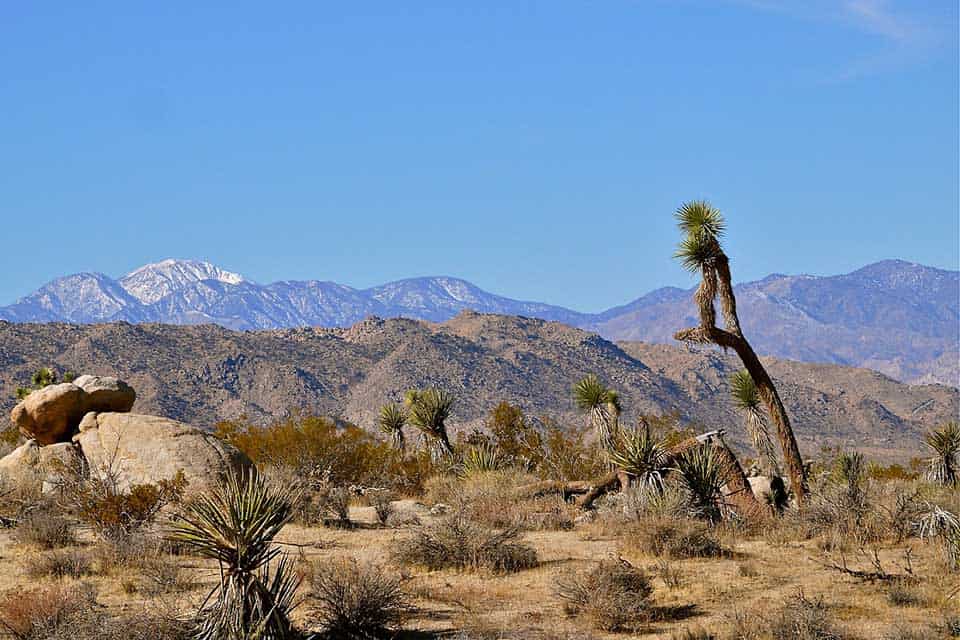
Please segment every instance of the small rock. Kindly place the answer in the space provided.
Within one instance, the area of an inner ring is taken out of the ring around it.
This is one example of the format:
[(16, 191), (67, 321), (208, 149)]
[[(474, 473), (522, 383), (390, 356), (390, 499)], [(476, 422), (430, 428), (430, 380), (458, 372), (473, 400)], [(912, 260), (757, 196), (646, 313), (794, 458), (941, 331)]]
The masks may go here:
[(89, 429), (94, 429), (98, 427), (97, 418), (98, 412), (94, 411), (90, 411), (84, 415), (79, 424), (78, 428), (81, 433)]
[(445, 514), (449, 512), (450, 508), (449, 506), (443, 503), (437, 503), (431, 507), (430, 511), (430, 515), (437, 516)]

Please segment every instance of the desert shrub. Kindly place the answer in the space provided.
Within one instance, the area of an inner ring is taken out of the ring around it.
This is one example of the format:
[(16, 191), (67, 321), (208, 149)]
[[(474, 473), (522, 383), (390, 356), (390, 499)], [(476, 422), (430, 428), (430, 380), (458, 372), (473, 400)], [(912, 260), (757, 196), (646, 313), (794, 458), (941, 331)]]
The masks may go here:
[(375, 511), (376, 517), (379, 524), (386, 526), (389, 521), (391, 516), (394, 512), (393, 497), (389, 491), (376, 491), (368, 494), (368, 501)]
[(830, 611), (820, 598), (813, 600), (808, 599), (801, 593), (785, 602), (772, 618), (770, 622), (770, 635), (773, 640), (843, 640), (844, 636), (837, 629)]
[(535, 550), (519, 541), (519, 531), (515, 529), (495, 530), (471, 521), (463, 513), (455, 513), (420, 528), (411, 535), (395, 542), (392, 549), (392, 557), (400, 563), (425, 567), (431, 570), (450, 568), (461, 570), (485, 570), (495, 573), (511, 573), (536, 566), (538, 562)]
[(0, 429), (0, 457), (4, 457), (20, 445), (23, 439), (19, 430), (16, 426), (11, 424)]
[[(332, 518), (334, 523), (338, 523), (341, 526), (350, 522), (349, 511), (351, 496), (350, 490), (346, 487), (329, 486), (320, 490), (317, 494), (322, 513), (328, 518)], [(325, 523), (329, 523), (329, 520), (324, 520)]]
[(334, 485), (357, 485), (381, 487), (389, 487), (402, 492), (415, 493), (419, 491), (424, 479), (433, 474), (435, 469), (429, 455), (422, 453), (406, 456), (370, 433), (353, 425), (339, 426), (331, 419), (320, 417), (295, 416), (268, 426), (259, 426), (239, 421), (220, 422), (217, 426), (214, 434), (232, 444), (245, 453), (260, 467), (286, 467), (299, 477), (306, 479), (320, 479)]
[(110, 468), (99, 473), (73, 474), (66, 479), (60, 489), (61, 499), (66, 509), (82, 523), (91, 528), (101, 539), (118, 540), (132, 535), (153, 521), (163, 508), (180, 500), (188, 483), (181, 472), (172, 480), (163, 480), (155, 484), (136, 484), (128, 487), (120, 481), (117, 473)]
[(42, 502), (34, 508), (29, 510), (20, 517), (14, 530), (12, 536), (16, 542), (35, 545), (42, 548), (49, 549), (71, 545), (76, 542), (73, 527), (73, 523), (57, 510), (56, 506), (49, 502)]
[(399, 509), (391, 512), (385, 524), (390, 527), (395, 528), (417, 526), (421, 524), (419, 516), (412, 509)]
[(903, 581), (897, 581), (890, 585), (887, 591), (887, 599), (890, 604), (901, 607), (920, 606), (927, 600), (915, 584)]
[(309, 583), (310, 619), (330, 638), (351, 638), (360, 639), (387, 637), (402, 624), (411, 609), (401, 588), (399, 578), (388, 575), (381, 568), (352, 561), (341, 561), (332, 563), (318, 562), (313, 565), (308, 576)]
[(660, 578), (668, 589), (678, 589), (682, 587), (684, 583), (684, 574), (680, 568), (668, 559), (662, 558), (657, 561), (655, 568), (656, 576)]
[(0, 628), (17, 640), (46, 640), (69, 629), (85, 615), (89, 615), (96, 605), (96, 592), (91, 585), (83, 583), (57, 582), (28, 589), (17, 589), (0, 594)]
[(649, 579), (644, 572), (622, 559), (600, 561), (592, 570), (581, 573), (568, 573), (558, 578), (555, 587), (556, 594), (561, 601), (567, 614), (576, 616), (581, 615), (589, 619), (595, 628), (607, 631), (638, 631), (650, 620), (652, 587)]
[(33, 578), (51, 577), (60, 578), (73, 578), (77, 579), (94, 573), (92, 561), (87, 553), (78, 549), (58, 549), (30, 556), (24, 562), (27, 575)]
[(627, 530), (624, 539), (627, 546), (638, 551), (652, 556), (669, 558), (718, 557), (724, 555), (724, 550), (714, 530), (705, 523), (687, 518), (650, 518), (639, 522)]
[(179, 615), (168, 607), (158, 607), (153, 606), (116, 616), (110, 616), (100, 609), (85, 609), (70, 617), (69, 624), (58, 625), (43, 636), (43, 640), (187, 640), (191, 638), (189, 624), (181, 619)]

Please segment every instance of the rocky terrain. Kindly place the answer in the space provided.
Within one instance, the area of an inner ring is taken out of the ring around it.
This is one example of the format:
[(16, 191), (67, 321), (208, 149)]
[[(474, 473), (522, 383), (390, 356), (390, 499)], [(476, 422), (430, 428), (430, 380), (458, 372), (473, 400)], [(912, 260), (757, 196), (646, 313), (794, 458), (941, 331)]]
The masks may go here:
[[(242, 416), (264, 423), (297, 410), (336, 416), (369, 427), (380, 404), (399, 398), (407, 388), (440, 385), (459, 396), (451, 424), (454, 429), (479, 425), (487, 411), (502, 399), (519, 404), (531, 415), (545, 415), (565, 424), (582, 423), (570, 400), (570, 386), (581, 376), (593, 372), (621, 392), (628, 422), (640, 413), (678, 413), (684, 420), (729, 429), (734, 444), (744, 444), (739, 420), (728, 399), (727, 379), (738, 366), (734, 358), (714, 350), (628, 342), (617, 344), (580, 329), (536, 319), (465, 312), (444, 323), (371, 318), (344, 329), (305, 328), (248, 332), (234, 331), (214, 325), (186, 326), (117, 323), (92, 325), (0, 323), (0, 404), (5, 412), (14, 406), (14, 391), (40, 366), (121, 377), (138, 390), (135, 412), (165, 416), (207, 428), (221, 420)], [(855, 447), (878, 457), (905, 459), (919, 452), (918, 435), (925, 429), (956, 416), (960, 410), (957, 389), (940, 385), (905, 385), (870, 370), (766, 359), (791, 414), (802, 449), (811, 453), (828, 444)]]

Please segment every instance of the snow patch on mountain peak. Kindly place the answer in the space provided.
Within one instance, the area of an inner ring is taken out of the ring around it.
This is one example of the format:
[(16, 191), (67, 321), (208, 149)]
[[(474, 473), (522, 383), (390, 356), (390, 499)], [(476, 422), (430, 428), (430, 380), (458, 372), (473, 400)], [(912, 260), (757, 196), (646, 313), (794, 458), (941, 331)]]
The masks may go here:
[(248, 281), (239, 274), (222, 269), (206, 261), (166, 259), (159, 262), (142, 266), (120, 279), (121, 286), (130, 294), (145, 304), (153, 304), (173, 292), (203, 280), (213, 280), (228, 284), (236, 285)]

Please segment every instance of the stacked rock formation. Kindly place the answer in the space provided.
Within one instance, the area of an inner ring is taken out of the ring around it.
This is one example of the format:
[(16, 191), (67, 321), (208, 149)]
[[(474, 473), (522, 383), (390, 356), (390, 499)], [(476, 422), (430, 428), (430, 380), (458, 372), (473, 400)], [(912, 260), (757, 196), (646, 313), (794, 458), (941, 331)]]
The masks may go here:
[(11, 410), (11, 419), (29, 441), (0, 460), (0, 475), (14, 479), (39, 479), (46, 487), (54, 485), (57, 476), (67, 468), (105, 476), (109, 474), (123, 487), (169, 480), (181, 473), (188, 483), (188, 490), (201, 490), (210, 486), (226, 473), (246, 469), (252, 463), (240, 451), (198, 428), (163, 417), (130, 413), (136, 401), (136, 393), (130, 385), (114, 377), (82, 375), (71, 382), (47, 386), (31, 393)]

